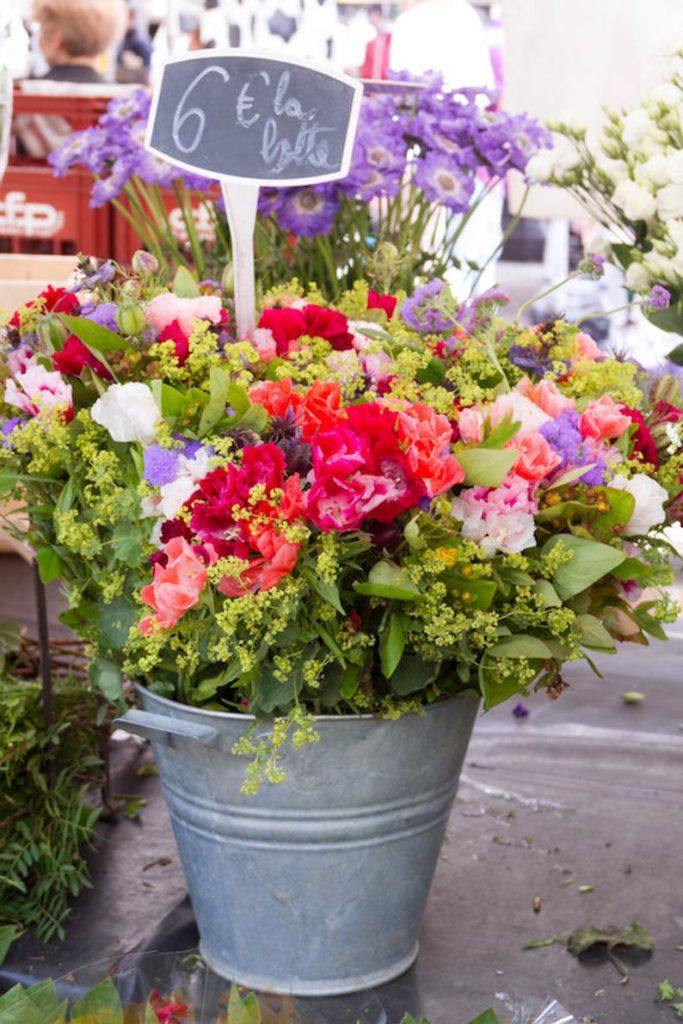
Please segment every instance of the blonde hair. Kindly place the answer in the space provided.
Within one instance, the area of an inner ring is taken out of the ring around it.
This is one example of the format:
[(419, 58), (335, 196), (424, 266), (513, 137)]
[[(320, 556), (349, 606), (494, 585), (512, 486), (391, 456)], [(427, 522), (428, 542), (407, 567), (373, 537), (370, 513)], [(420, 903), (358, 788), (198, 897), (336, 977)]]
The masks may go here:
[(125, 0), (34, 0), (33, 14), (45, 36), (50, 37), (56, 30), (61, 34), (63, 52), (73, 58), (94, 57), (104, 52), (123, 36), (128, 17)]

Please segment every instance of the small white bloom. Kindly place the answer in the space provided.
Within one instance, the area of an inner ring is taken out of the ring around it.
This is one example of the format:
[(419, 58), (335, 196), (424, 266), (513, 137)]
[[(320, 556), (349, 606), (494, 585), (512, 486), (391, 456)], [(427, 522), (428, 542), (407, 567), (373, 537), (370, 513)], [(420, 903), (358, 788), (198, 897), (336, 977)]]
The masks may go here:
[(668, 222), (666, 226), (667, 231), (676, 249), (683, 250), (683, 219), (673, 219)]
[(681, 432), (679, 424), (675, 423), (667, 423), (665, 426), (665, 431), (670, 443), (667, 449), (667, 453), (671, 455), (675, 454), (680, 449), (683, 444), (683, 440), (681, 437)]
[(643, 181), (646, 185), (658, 188), (668, 183), (671, 179), (669, 167), (669, 160), (664, 153), (658, 153), (636, 167), (637, 178)]
[(548, 182), (552, 180), (554, 172), (554, 165), (553, 150), (542, 149), (532, 156), (526, 165), (525, 172), (528, 180), (534, 183), (540, 184)]
[(614, 159), (604, 156), (597, 159), (596, 163), (599, 170), (609, 178), (613, 183), (618, 184), (629, 177), (629, 173), (627, 165), (622, 159)]
[(167, 519), (173, 519), (197, 488), (197, 483), (206, 476), (212, 467), (210, 460), (214, 457), (208, 449), (200, 448), (192, 460), (182, 454), (178, 461), (178, 473), (175, 480), (160, 487), (160, 494), (159, 513)]
[(632, 149), (638, 149), (649, 134), (653, 131), (655, 127), (652, 122), (647, 111), (641, 107), (635, 107), (626, 114), (623, 121), (622, 137), (625, 144)]
[[(683, 182), (683, 151), (680, 150), (675, 152), (666, 158), (667, 181), (679, 183)], [(661, 184), (666, 184), (666, 181)], [(683, 93), (680, 95), (683, 97)]]
[(648, 291), (652, 281), (651, 276), (644, 264), (637, 261), (633, 261), (626, 270), (625, 279), (626, 286), (631, 290), (637, 293), (642, 293)]
[(106, 428), (114, 441), (123, 442), (137, 442), (143, 445), (149, 445), (155, 441), (155, 428), (162, 418), (151, 391), (147, 385), (140, 382), (131, 382), (124, 384), (114, 384), (92, 405), (91, 414), (93, 420)]
[(667, 108), (675, 108), (681, 105), (683, 101), (683, 94), (679, 88), (670, 82), (662, 82), (653, 88), (643, 100), (643, 105), (650, 111), (656, 111), (656, 108), (662, 105)]
[(663, 220), (667, 221), (683, 217), (683, 181), (681, 182), (673, 182), (659, 189), (657, 193), (656, 205), (658, 214)]
[(645, 536), (654, 526), (662, 524), (665, 520), (665, 513), (662, 505), (668, 498), (668, 493), (659, 483), (645, 474), (636, 474), (628, 479), (619, 473), (609, 483), (609, 487), (628, 492), (634, 497), (635, 503), (634, 510), (623, 532), (624, 536)]
[(655, 215), (657, 204), (654, 196), (635, 182), (626, 179), (618, 185), (613, 195), (613, 202), (622, 209), (628, 219), (634, 221), (651, 219)]

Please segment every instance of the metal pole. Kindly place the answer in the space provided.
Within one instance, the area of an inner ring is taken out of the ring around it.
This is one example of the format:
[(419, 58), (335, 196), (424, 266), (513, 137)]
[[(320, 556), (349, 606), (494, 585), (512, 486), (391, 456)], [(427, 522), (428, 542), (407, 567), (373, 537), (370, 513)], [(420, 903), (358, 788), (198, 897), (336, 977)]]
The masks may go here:
[[(53, 724), (54, 716), (54, 710), (53, 691), (50, 664), (49, 630), (45, 587), (40, 577), (37, 560), (33, 560), (34, 585), (37, 615), (42, 698), (43, 724), (46, 734)], [(48, 779), (51, 784), (54, 780), (54, 768), (51, 757), (48, 761)]]

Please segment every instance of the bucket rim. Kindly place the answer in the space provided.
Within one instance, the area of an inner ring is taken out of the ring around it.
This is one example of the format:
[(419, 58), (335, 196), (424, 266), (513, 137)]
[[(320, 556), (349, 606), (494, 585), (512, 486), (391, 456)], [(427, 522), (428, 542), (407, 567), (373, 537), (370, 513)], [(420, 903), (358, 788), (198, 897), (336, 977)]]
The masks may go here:
[[(260, 719), (251, 714), (238, 712), (220, 711), (202, 708), (167, 698), (155, 693), (141, 683), (135, 681), (134, 685), (137, 693), (149, 695), (153, 701), (158, 702), (167, 707), (185, 709), (195, 714), (215, 719), (248, 722), (266, 721), (275, 716), (269, 716), (265, 719)], [(314, 722), (354, 722), (371, 720), (388, 721), (377, 714), (369, 713), (361, 714), (338, 714), (313, 715)], [(472, 689), (467, 689), (444, 700), (437, 701), (429, 705), (421, 705), (426, 713), (433, 712), (438, 709), (447, 707), (464, 698), (476, 698), (479, 705), (482, 696)]]

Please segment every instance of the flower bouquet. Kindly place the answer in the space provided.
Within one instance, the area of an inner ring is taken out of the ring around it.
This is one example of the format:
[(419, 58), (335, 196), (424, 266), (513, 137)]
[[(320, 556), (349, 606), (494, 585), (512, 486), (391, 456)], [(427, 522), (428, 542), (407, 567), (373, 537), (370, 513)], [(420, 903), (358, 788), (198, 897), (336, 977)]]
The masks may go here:
[(531, 181), (556, 184), (566, 189), (581, 203), (589, 215), (609, 230), (610, 243), (606, 251), (615, 264), (625, 271), (625, 286), (635, 293), (646, 296), (654, 286), (670, 294), (671, 304), (663, 293), (658, 308), (645, 305), (644, 311), (650, 320), (664, 330), (683, 333), (683, 155), (681, 151), (681, 133), (683, 126), (683, 50), (675, 55), (670, 75), (651, 89), (637, 106), (619, 113), (610, 112), (601, 137), (595, 142), (588, 140), (585, 126), (567, 120), (549, 125), (556, 134), (556, 145), (535, 155), (526, 169)]
[[(267, 984), (300, 994), (352, 990), (401, 973), (416, 955), (415, 934), (479, 698), (489, 708), (532, 687), (555, 697), (563, 691), (562, 665), (625, 641), (647, 644), (678, 611), (664, 587), (673, 580), (662, 526), (680, 516), (682, 400), (676, 380), (651, 380), (633, 364), (603, 357), (589, 336), (560, 321), (526, 329), (497, 317), (498, 294), (459, 305), (437, 278), (409, 297), (377, 294), (359, 282), (333, 307), (293, 282), (265, 294), (254, 336), (236, 341), (228, 302), (179, 269), (172, 291), (162, 284), (154, 261), (141, 253), (132, 277), (113, 266), (86, 267), (72, 291), (52, 289), (15, 314), (3, 331), (7, 365), (2, 481), (5, 494), (25, 499), (42, 576), (65, 581), (70, 607), (63, 620), (93, 645), (92, 675), (110, 698), (120, 697), (122, 674), (137, 682), (145, 710), (128, 712), (130, 727), (153, 738), (206, 953), (217, 970), (252, 985)], [(304, 822), (328, 857), (319, 882), (338, 911), (324, 912), (305, 895), (314, 883), (310, 858), (286, 854), (303, 841)], [(387, 892), (393, 856), (414, 858), (419, 846), (427, 867)], [(271, 869), (276, 923), (248, 912)], [(228, 903), (246, 930), (227, 951), (219, 933)], [(235, 848), (221, 868), (221, 884), (200, 866), (213, 862), (218, 835)], [(273, 974), (235, 959), (265, 948)], [(250, 861), (274, 843), (286, 862)], [(351, 876), (366, 895), (346, 911)], [(407, 899), (411, 923), (397, 926), (398, 901)], [(379, 841), (387, 846), (381, 859), (369, 855)]]
[[(416, 275), (438, 276), (462, 262), (461, 236), (479, 206), (513, 168), (523, 171), (529, 158), (549, 141), (549, 134), (530, 118), (492, 109), (492, 94), (474, 89), (450, 90), (437, 76), (426, 82), (397, 81), (394, 94), (364, 94), (350, 172), (346, 179), (320, 185), (262, 189), (255, 242), (257, 276), (264, 290), (296, 276), (305, 288), (314, 285), (333, 302), (357, 280), (372, 278), (380, 289), (413, 291)], [(73, 166), (83, 167), (95, 176), (90, 204), (97, 207), (111, 201), (160, 262), (192, 266), (201, 279), (209, 274), (220, 278), (230, 257), (230, 241), (221, 200), (216, 197), (215, 183), (167, 164), (142, 147), (151, 99), (141, 88), (127, 97), (113, 99), (97, 126), (73, 134), (50, 158), (56, 174), (65, 174)], [(162, 190), (172, 189), (175, 205), (169, 213)], [(483, 263), (472, 268), (474, 280), (489, 254), (485, 253)]]

